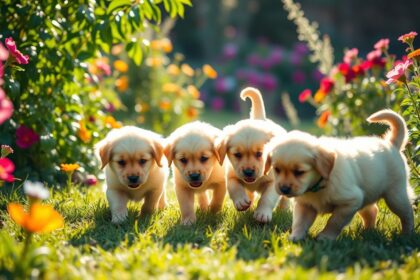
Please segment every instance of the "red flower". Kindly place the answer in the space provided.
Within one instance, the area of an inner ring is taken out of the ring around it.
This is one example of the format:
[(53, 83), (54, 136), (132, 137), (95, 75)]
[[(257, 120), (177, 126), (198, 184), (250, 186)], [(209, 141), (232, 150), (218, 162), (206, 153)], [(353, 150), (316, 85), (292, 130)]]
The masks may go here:
[(327, 94), (331, 91), (334, 85), (334, 81), (330, 78), (326, 77), (327, 78), (323, 78), (320, 83), (320, 90)]
[(407, 33), (407, 34), (402, 35), (397, 39), (400, 41), (404, 43), (406, 43), (411, 44), (416, 36), (417, 36), (417, 32), (412, 31), (412, 32)]
[(390, 84), (399, 81), (404, 81), (405, 79), (405, 72), (412, 63), (410, 60), (406, 60), (404, 63), (400, 63), (395, 66), (394, 69), (393, 69), (386, 74), (386, 77), (389, 79), (385, 82), (388, 84)]
[(382, 51), (379, 49), (375, 50), (374, 50), (367, 54), (367, 60), (371, 62), (371, 66), (375, 66), (384, 67), (386, 62), (385, 63), (385, 59), (382, 56)]
[(34, 144), (39, 141), (40, 138), (38, 134), (32, 129), (22, 125), (16, 130), (16, 142), (17, 146), (23, 149), (24, 149), (28, 148)]
[(2, 89), (0, 87), (0, 124), (1, 124), (12, 116), (13, 112), (13, 104), (7, 97)]
[(390, 40), (387, 37), (386, 39), (382, 39), (377, 42), (374, 46), (375, 51), (376, 50), (380, 50), (383, 51), (388, 49)]
[(360, 65), (355, 65), (352, 67), (352, 71), (353, 71), (356, 77), (359, 76), (364, 75), (364, 71), (365, 72), (363, 67), (359, 64)]
[(350, 65), (346, 63), (342, 63), (338, 65), (338, 69), (341, 74), (345, 77), (345, 82), (348, 83), (354, 79), (356, 75), (355, 74)]
[(15, 167), (13, 163), (10, 159), (6, 158), (0, 158), (0, 180), (3, 180), (9, 182), (13, 182), (14, 180), (14, 178), (12, 174), (15, 169)]
[(15, 59), (19, 64), (28, 64), (29, 62), (29, 57), (28, 55), (24, 55), (18, 50), (14, 41), (11, 37), (7, 38), (6, 37), (5, 43), (7, 48), (9, 49), (10, 53)]
[(302, 91), (299, 96), (299, 102), (303, 103), (304, 102), (309, 99), (312, 94), (311, 90), (307, 89), (306, 89)]

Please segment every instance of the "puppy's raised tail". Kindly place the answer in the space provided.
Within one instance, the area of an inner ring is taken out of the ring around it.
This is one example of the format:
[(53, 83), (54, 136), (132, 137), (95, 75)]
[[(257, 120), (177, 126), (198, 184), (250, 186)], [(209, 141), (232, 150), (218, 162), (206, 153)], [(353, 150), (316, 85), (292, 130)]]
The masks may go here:
[(255, 88), (249, 87), (247, 87), (241, 91), (240, 96), (242, 100), (246, 100), (247, 97), (251, 100), (252, 106), (251, 104), (250, 117), (252, 119), (260, 119), (264, 120), (266, 118), (265, 109), (265, 108), (262, 96), (259, 90)]
[(386, 133), (385, 138), (391, 142), (398, 150), (402, 151), (405, 147), (408, 140), (408, 132), (406, 124), (403, 118), (398, 114), (389, 109), (385, 109), (377, 112), (368, 117), (367, 121), (371, 123), (384, 123), (390, 125), (390, 130)]

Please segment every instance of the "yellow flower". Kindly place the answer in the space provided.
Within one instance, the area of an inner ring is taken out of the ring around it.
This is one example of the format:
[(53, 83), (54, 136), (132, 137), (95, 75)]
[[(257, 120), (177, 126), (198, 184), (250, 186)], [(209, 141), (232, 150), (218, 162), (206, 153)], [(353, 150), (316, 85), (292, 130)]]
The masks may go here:
[(180, 71), (179, 67), (178, 66), (174, 64), (170, 64), (167, 69), (167, 72), (171, 75), (175, 76), (179, 75)]
[(419, 57), (420, 55), (420, 48), (418, 49), (417, 49), (409, 53), (407, 56), (408, 59), (412, 59), (414, 57)]
[(116, 60), (113, 65), (114, 65), (114, 68), (118, 71), (124, 73), (128, 71), (128, 64), (122, 60)]
[(91, 140), (91, 136), (92, 134), (86, 127), (83, 121), (80, 121), (79, 123), (80, 127), (78, 133), (79, 138), (84, 142), (87, 143)]
[(189, 85), (187, 88), (188, 93), (195, 99), (198, 99), (200, 96), (200, 91), (193, 85)]
[(162, 100), (159, 104), (159, 108), (164, 111), (168, 111), (171, 107), (171, 103), (167, 100)]
[(318, 90), (315, 94), (314, 96), (314, 100), (317, 104), (318, 103), (322, 102), (327, 94), (323, 91), (322, 90)]
[(128, 78), (127, 76), (123, 76), (121, 77), (115, 81), (115, 85), (117, 89), (121, 92), (125, 92), (128, 88)]
[(64, 164), (60, 164), (60, 169), (65, 172), (73, 172), (81, 167), (80, 166), (80, 165), (76, 163), (74, 164), (66, 164), (62, 163)]
[(173, 83), (165, 83), (162, 87), (162, 91), (165, 92), (170, 92), (175, 93), (180, 91), (181, 89), (177, 84)]
[(122, 127), (122, 124), (121, 123), (117, 121), (111, 116), (106, 116), (104, 120), (104, 121), (106, 125), (111, 127), (112, 128), (118, 128)]
[(194, 76), (194, 70), (187, 64), (182, 64), (181, 67), (181, 71), (186, 75), (190, 77)]
[(198, 115), (198, 111), (197, 109), (193, 107), (189, 107), (187, 110), (187, 116), (191, 119), (195, 119)]
[(162, 65), (163, 63), (163, 62), (162, 58), (158, 57), (150, 57), (146, 59), (146, 65), (153, 68), (156, 68)]
[(160, 41), (160, 45), (162, 49), (165, 53), (170, 53), (173, 49), (173, 47), (171, 42), (168, 38), (164, 38)]
[(29, 212), (25, 212), (23, 206), (19, 204), (15, 203), (9, 203), (7, 207), (9, 214), (14, 221), (27, 231), (33, 233), (42, 233), (49, 232), (64, 226), (64, 218), (56, 211), (49, 205), (45, 205), (35, 202), (30, 206)]
[(217, 78), (217, 73), (215, 69), (209, 65), (207, 64), (206, 63), (203, 67), (203, 71), (205, 75), (211, 79), (213, 79)]

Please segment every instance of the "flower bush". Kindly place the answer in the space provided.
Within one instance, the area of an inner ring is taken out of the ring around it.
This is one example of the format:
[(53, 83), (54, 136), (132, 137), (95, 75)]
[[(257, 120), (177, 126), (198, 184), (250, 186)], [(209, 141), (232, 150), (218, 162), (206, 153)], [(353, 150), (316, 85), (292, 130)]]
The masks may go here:
[[(113, 103), (118, 99), (115, 92), (103, 91), (99, 86), (101, 78), (106, 78), (111, 75), (107, 57), (116, 45), (122, 45), (128, 55), (136, 64), (140, 64), (144, 53), (148, 48), (148, 41), (143, 33), (146, 26), (157, 29), (162, 17), (162, 10), (167, 11), (171, 17), (184, 16), (184, 5), (191, 5), (190, 0), (181, 0), (161, 1), (93, 1), (82, 3), (72, 1), (60, 3), (51, 0), (43, 1), (26, 1), (18, 6), (12, 0), (5, 0), (0, 5), (0, 116), (0, 143), (10, 145), (15, 151), (10, 157), (16, 167), (14, 176), (18, 178), (30, 178), (41, 181), (54, 182), (58, 179), (64, 179), (58, 168), (60, 162), (78, 162), (82, 165), (81, 172), (93, 172), (97, 166), (92, 147), (110, 128), (122, 125), (111, 114), (106, 105)], [(126, 90), (127, 80), (123, 78), (114, 84), (120, 92)]]

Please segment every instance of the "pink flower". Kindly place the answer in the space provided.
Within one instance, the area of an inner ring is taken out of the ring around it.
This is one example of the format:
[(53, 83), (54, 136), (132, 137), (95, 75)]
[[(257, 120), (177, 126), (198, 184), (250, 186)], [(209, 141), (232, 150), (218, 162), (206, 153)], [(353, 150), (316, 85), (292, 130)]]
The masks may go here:
[(88, 174), (85, 180), (85, 184), (89, 186), (92, 186), (97, 184), (97, 178), (93, 175), (90, 174), (89, 176)]
[(370, 66), (375, 66), (384, 67), (385, 65), (385, 60), (386, 59), (382, 58), (382, 52), (380, 49), (376, 49), (367, 54), (367, 60), (371, 62), (372, 65)]
[(14, 177), (12, 174), (15, 169), (15, 167), (13, 163), (10, 159), (6, 158), (0, 158), (0, 180), (3, 180), (8, 182), (12, 182), (14, 181)]
[(305, 74), (304, 72), (300, 70), (295, 70), (297, 71), (294, 71), (292, 75), (292, 79), (295, 84), (303, 84), (305, 81)]
[(100, 71), (106, 76), (110, 76), (111, 74), (111, 69), (110, 65), (106, 62), (102, 60), (98, 60), (96, 63), (96, 65), (99, 70)]
[(346, 51), (344, 56), (343, 61), (348, 64), (351, 64), (352, 61), (357, 58), (358, 54), (358, 50), (357, 48), (353, 48)]
[(389, 47), (389, 42), (391, 41), (387, 38), (383, 39), (381, 39), (374, 45), (374, 49), (377, 50), (382, 50), (380, 51), (387, 50)]
[(320, 90), (325, 93), (328, 94), (332, 89), (334, 85), (334, 81), (330, 78), (326, 77), (327, 78), (323, 78), (320, 83)]
[(34, 144), (39, 141), (40, 138), (38, 134), (32, 129), (22, 125), (16, 130), (16, 142), (17, 146), (23, 149), (24, 149), (28, 148)]
[(310, 98), (312, 94), (311, 90), (310, 89), (306, 89), (302, 91), (299, 95), (299, 102), (303, 103), (304, 102)]
[(407, 34), (402, 35), (397, 39), (400, 41), (404, 43), (407, 43), (411, 44), (416, 36), (417, 36), (417, 32), (412, 31), (412, 32), (407, 33)]
[(6, 48), (5, 48), (1, 42), (0, 43), (0, 60), (2, 61), (6, 61), (8, 57), (9, 53)]
[(9, 49), (10, 53), (18, 63), (19, 64), (28, 64), (29, 62), (29, 57), (28, 55), (24, 55), (18, 50), (14, 41), (13, 38), (9, 37), (10, 38), (6, 38), (5, 43), (7, 48)]
[(223, 48), (223, 57), (228, 60), (230, 60), (236, 57), (237, 53), (237, 47), (236, 45), (232, 43), (227, 43)]
[(0, 87), (0, 124), (1, 124), (12, 116), (13, 112), (13, 103), (9, 100), (5, 94), (5, 93)]
[(13, 153), (14, 152), (12, 148), (8, 145), (1, 145), (1, 153), (0, 157), (3, 158), (7, 157), (8, 155)]
[(385, 82), (388, 84), (394, 83), (398, 81), (404, 81), (405, 79), (405, 72), (412, 63), (412, 61), (408, 60), (405, 61), (405, 62), (397, 64), (394, 68), (386, 74), (386, 77), (389, 79)]

